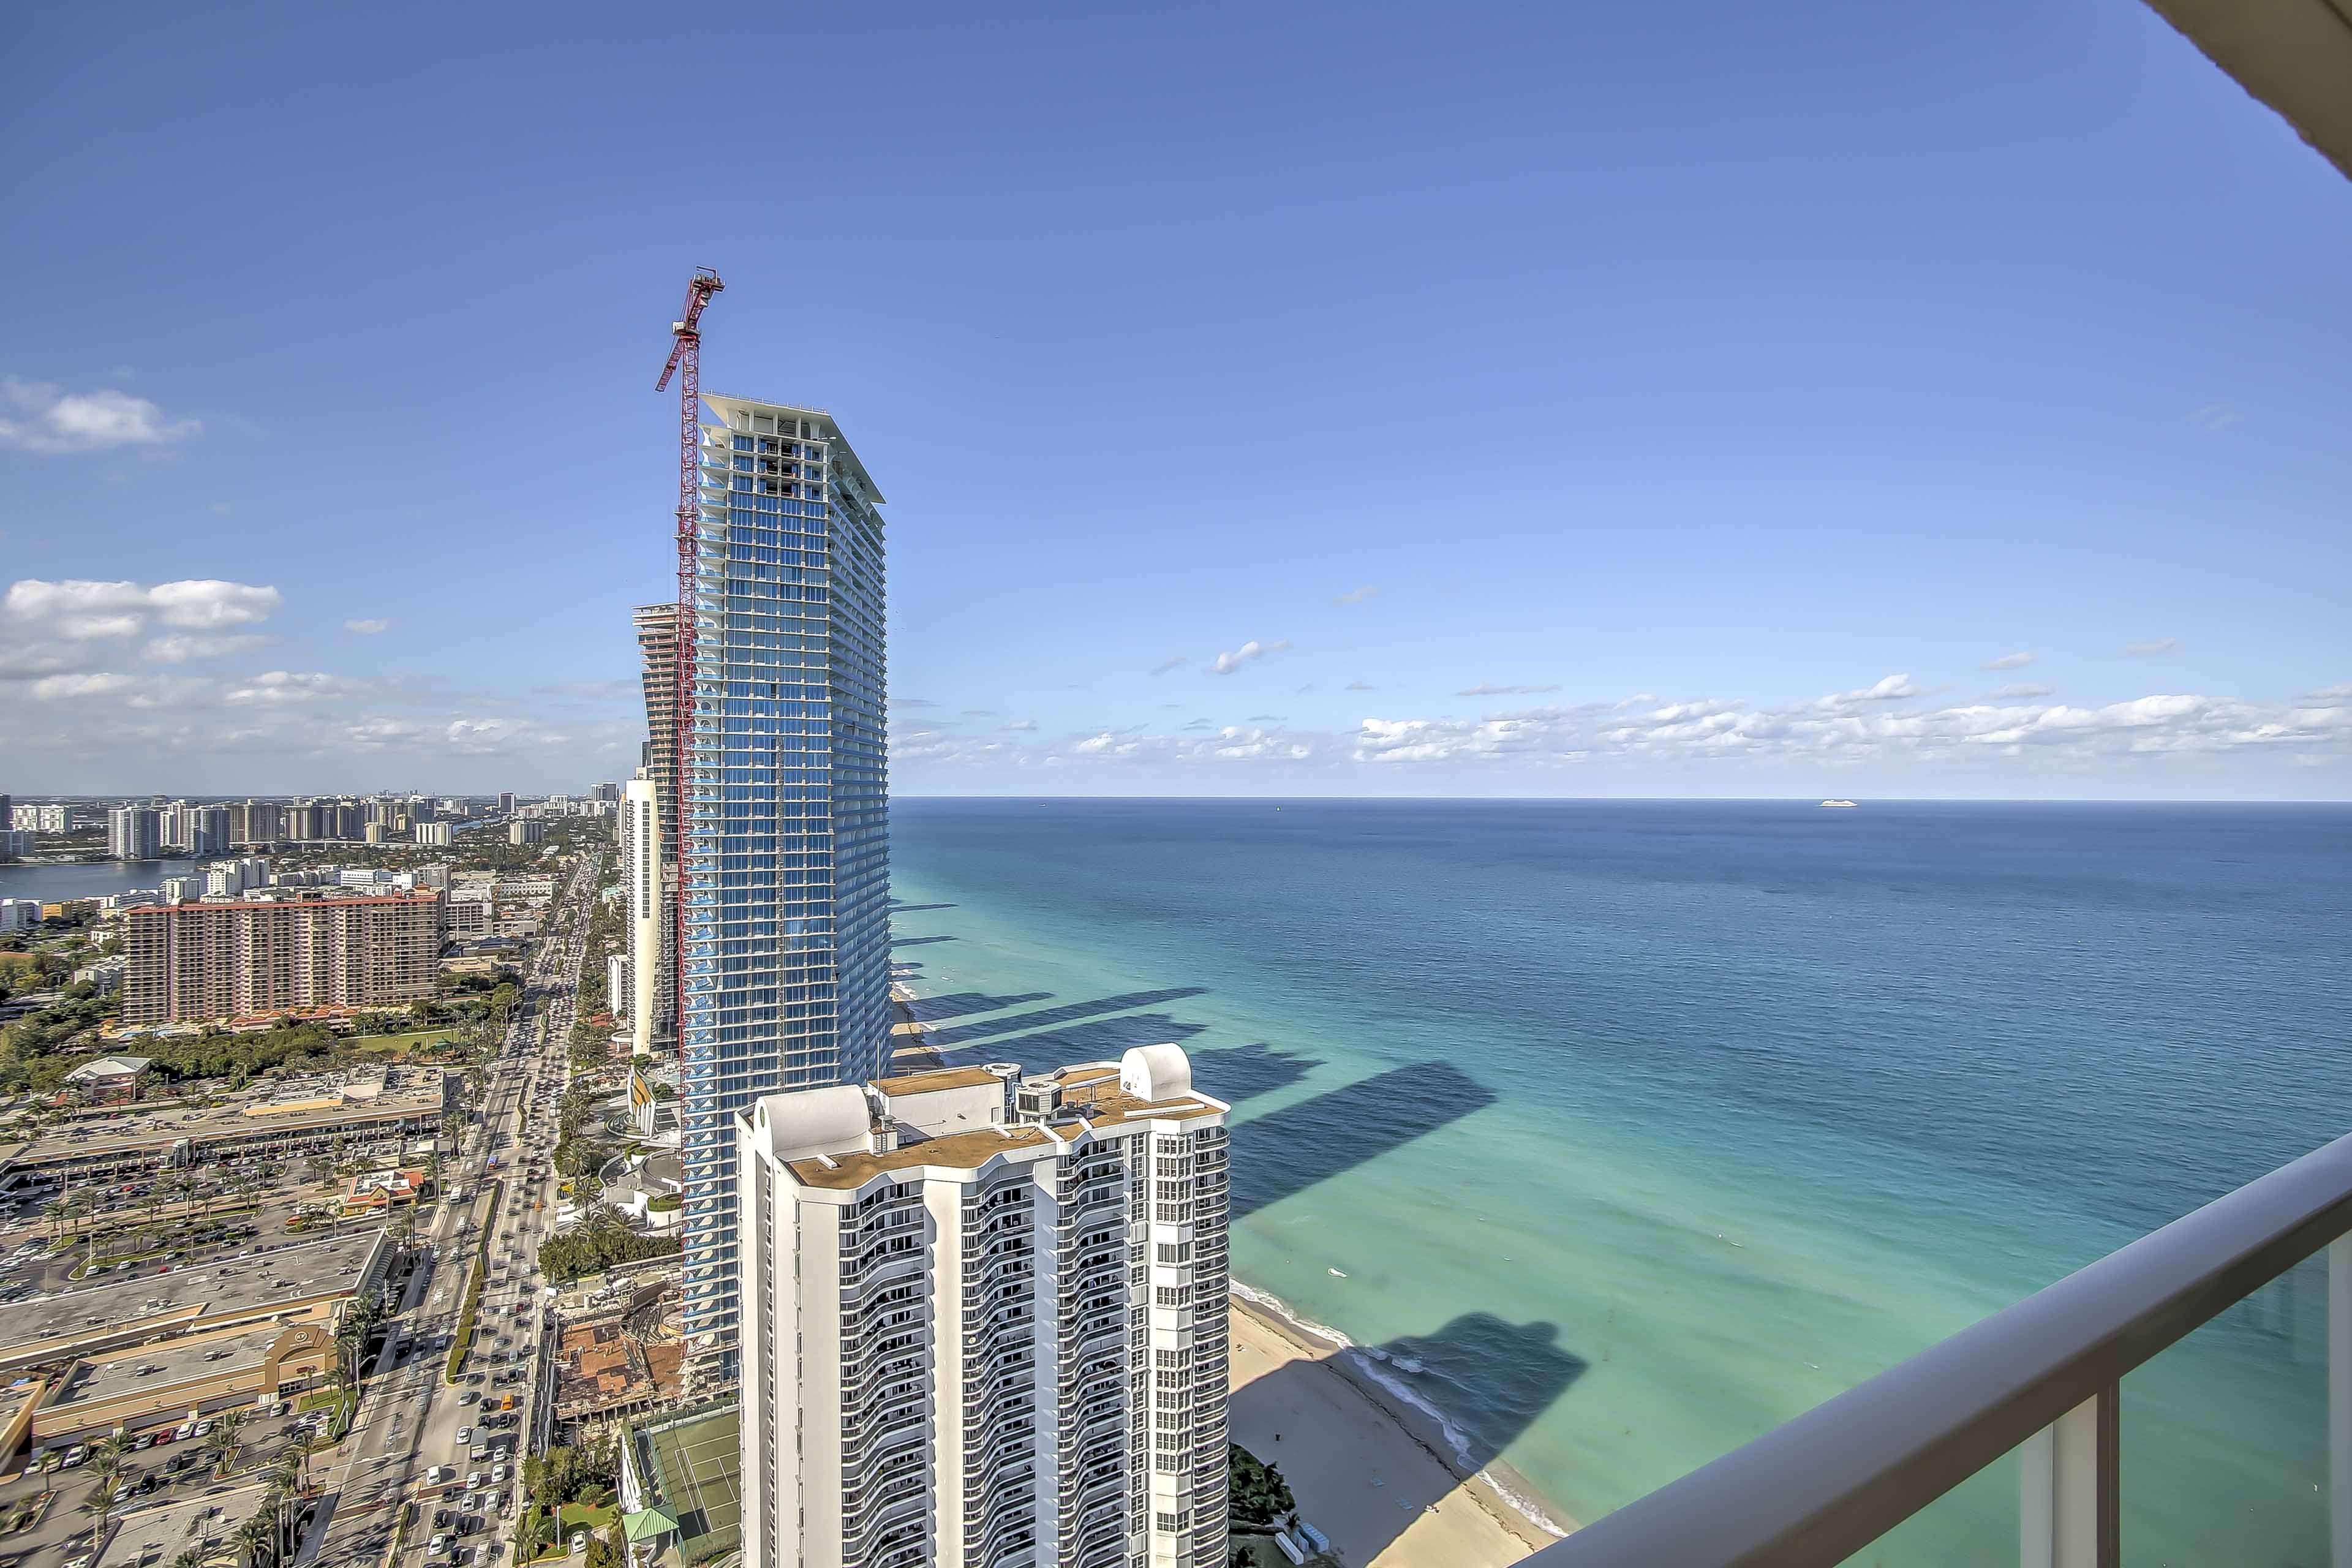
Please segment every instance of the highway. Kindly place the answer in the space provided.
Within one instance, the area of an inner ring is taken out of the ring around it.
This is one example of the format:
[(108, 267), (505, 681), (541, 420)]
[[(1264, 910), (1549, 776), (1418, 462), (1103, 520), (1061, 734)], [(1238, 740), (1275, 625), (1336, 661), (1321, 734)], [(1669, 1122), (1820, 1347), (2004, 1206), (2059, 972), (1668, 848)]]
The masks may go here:
[[(413, 1277), (385, 1348), (366, 1384), (353, 1430), (325, 1459), (321, 1510), (296, 1558), (296, 1568), (385, 1568), (401, 1501), (415, 1498), (420, 1505), (394, 1568), (504, 1562), (511, 1521), (520, 1510), (520, 1456), (545, 1446), (545, 1389), (552, 1346), (540, 1303), (535, 1256), (554, 1212), (553, 1116), (529, 1109), (545, 1088), (560, 1091), (568, 1073), (568, 1049), (588, 912), (599, 884), (604, 855), (594, 850), (582, 857), (556, 905), (570, 920), (550, 919), (489, 1079), (478, 1120), (443, 1178), (466, 1199), (442, 1203), (416, 1243), (433, 1260)], [(446, 1381), (446, 1358), (486, 1220), (494, 1226), (476, 1336), (459, 1384)], [(450, 1511), (452, 1549), (428, 1555), (436, 1509)], [(517, 1408), (495, 1428), (484, 1427), (485, 1409), (512, 1392)], [(457, 1534), (455, 1521), (468, 1514), (480, 1522), (471, 1533)], [(533, 1179), (520, 1169), (537, 1157), (544, 1173)], [(527, 1373), (521, 1381), (493, 1381), (510, 1368)]]

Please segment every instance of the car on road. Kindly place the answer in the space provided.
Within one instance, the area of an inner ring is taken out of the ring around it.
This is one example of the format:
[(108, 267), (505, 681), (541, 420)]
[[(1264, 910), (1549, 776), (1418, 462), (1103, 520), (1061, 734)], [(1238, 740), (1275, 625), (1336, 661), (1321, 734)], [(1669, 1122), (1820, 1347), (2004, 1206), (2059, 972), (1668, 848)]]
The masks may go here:
[(508, 1468), (506, 1464), (500, 1463), (494, 1466), (491, 1479), (493, 1486), (502, 1486), (508, 1478)]
[(196, 1435), (196, 1423), (191, 1421), (183, 1423), (173, 1430), (174, 1440), (188, 1440)]
[(86, 1461), (88, 1455), (87, 1446), (77, 1444), (68, 1449), (60, 1463), (60, 1468), (71, 1468), (79, 1467)]
[(445, 1534), (437, 1532), (431, 1537), (426, 1552), (431, 1555), (438, 1555), (446, 1552), (451, 1543), (449, 1537)]
[(215, 1423), (207, 1419), (197, 1421), (193, 1429), (193, 1436), (200, 1438), (208, 1436), (215, 1428)]
[(473, 1428), (469, 1426), (462, 1426), (457, 1429), (456, 1439), (461, 1446), (469, 1443), (473, 1434)]
[(461, 1392), (458, 1397), (459, 1405), (469, 1405), (477, 1402), (480, 1396), (477, 1391), (471, 1388), (467, 1388)]

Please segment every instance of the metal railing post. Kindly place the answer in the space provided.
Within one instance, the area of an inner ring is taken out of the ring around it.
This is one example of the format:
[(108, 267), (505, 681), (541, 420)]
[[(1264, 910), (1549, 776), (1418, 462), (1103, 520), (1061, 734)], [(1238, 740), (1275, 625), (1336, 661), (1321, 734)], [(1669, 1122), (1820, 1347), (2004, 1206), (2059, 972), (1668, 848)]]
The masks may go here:
[(2119, 1568), (2117, 1487), (2119, 1450), (2118, 1389), (2114, 1384), (2063, 1415), (2056, 1423), (2035, 1433), (2020, 1447), (2020, 1568)]
[(2327, 1248), (2327, 1357), (2329, 1455), (2329, 1523), (2333, 1568), (2352, 1568), (2352, 1236), (2332, 1240)]

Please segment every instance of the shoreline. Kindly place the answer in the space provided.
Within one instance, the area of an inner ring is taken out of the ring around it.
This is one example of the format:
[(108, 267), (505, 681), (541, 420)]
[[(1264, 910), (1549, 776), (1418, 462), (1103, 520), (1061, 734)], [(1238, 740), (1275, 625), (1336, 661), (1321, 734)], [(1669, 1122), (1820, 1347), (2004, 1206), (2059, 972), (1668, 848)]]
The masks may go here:
[[(1239, 1424), (1245, 1393), (1270, 1373), (1282, 1373), (1289, 1386), (1279, 1396), (1268, 1383), (1250, 1401), (1252, 1420), (1282, 1420), (1326, 1456), (1347, 1454), (1326, 1474), (1314, 1458), (1284, 1469), (1304, 1516), (1345, 1547), (1353, 1568), (1416, 1568), (1463, 1563), (1504, 1568), (1574, 1530), (1575, 1522), (1528, 1479), (1498, 1460), (1475, 1468), (1465, 1462), (1457, 1435), (1444, 1414), (1382, 1379), (1342, 1333), (1299, 1317), (1275, 1295), (1235, 1279), (1229, 1292), (1231, 1437), (1264, 1461), (1278, 1463), (1287, 1456), (1278, 1442), (1245, 1443)], [(895, 1014), (892, 1071), (906, 1072), (945, 1065), (928, 1027), (912, 1012), (918, 995), (906, 981), (894, 978), (889, 990)], [(1383, 1541), (1370, 1521), (1389, 1520), (1376, 1509), (1391, 1473), (1402, 1483), (1390, 1499), (1403, 1510), (1408, 1498), (1419, 1499), (1403, 1528)]]
[[(1343, 1385), (1353, 1399), (1370, 1406), (1371, 1415), (1444, 1473), (1455, 1490), (1435, 1503), (1442, 1514), (1449, 1503), (1476, 1510), (1490, 1528), (1517, 1547), (1511, 1554), (1480, 1559), (1497, 1563), (1513, 1562), (1572, 1532), (1578, 1524), (1526, 1478), (1498, 1459), (1473, 1469), (1460, 1454), (1456, 1436), (1444, 1414), (1386, 1382), (1365, 1365), (1354, 1344), (1340, 1332), (1299, 1318), (1275, 1296), (1237, 1280), (1233, 1284), (1230, 1310), (1236, 1352), (1246, 1342), (1263, 1355), (1271, 1341), (1328, 1379)], [(1353, 1476), (1352, 1497), (1337, 1503), (1346, 1515), (1357, 1515), (1372, 1497), (1360, 1474)], [(1302, 1493), (1301, 1507), (1309, 1521), (1339, 1536), (1343, 1535), (1318, 1514)], [(1234, 1384), (1236, 1401), (1244, 1383), (1235, 1364)], [(1253, 1449), (1261, 1459), (1280, 1458)], [(1418, 1561), (1421, 1552), (1398, 1561)]]

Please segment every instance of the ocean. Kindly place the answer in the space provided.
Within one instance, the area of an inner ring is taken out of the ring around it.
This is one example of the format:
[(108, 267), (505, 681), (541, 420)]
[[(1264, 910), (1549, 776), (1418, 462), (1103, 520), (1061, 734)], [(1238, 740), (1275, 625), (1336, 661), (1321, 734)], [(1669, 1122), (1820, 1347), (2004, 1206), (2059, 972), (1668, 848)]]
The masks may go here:
[[(1718, 802), (908, 801), (893, 804), (896, 952), (951, 1059), (1054, 1065), (1174, 1039), (1192, 1053), (1197, 1087), (1235, 1104), (1234, 1275), (1252, 1291), (1349, 1340), (1370, 1371), (1446, 1421), (1461, 1458), (1534, 1490), (1548, 1511), (1592, 1520), (2165, 1222), (2346, 1131), (2352, 1109), (2352, 809), (2303, 806)], [(2122, 1454), (2126, 1562), (2289, 1565), (2326, 1560), (2324, 1268), (2308, 1265), (2126, 1380)], [(1854, 1561), (1936, 1566), (2015, 1559), (2017, 1480), (2007, 1461)]]

